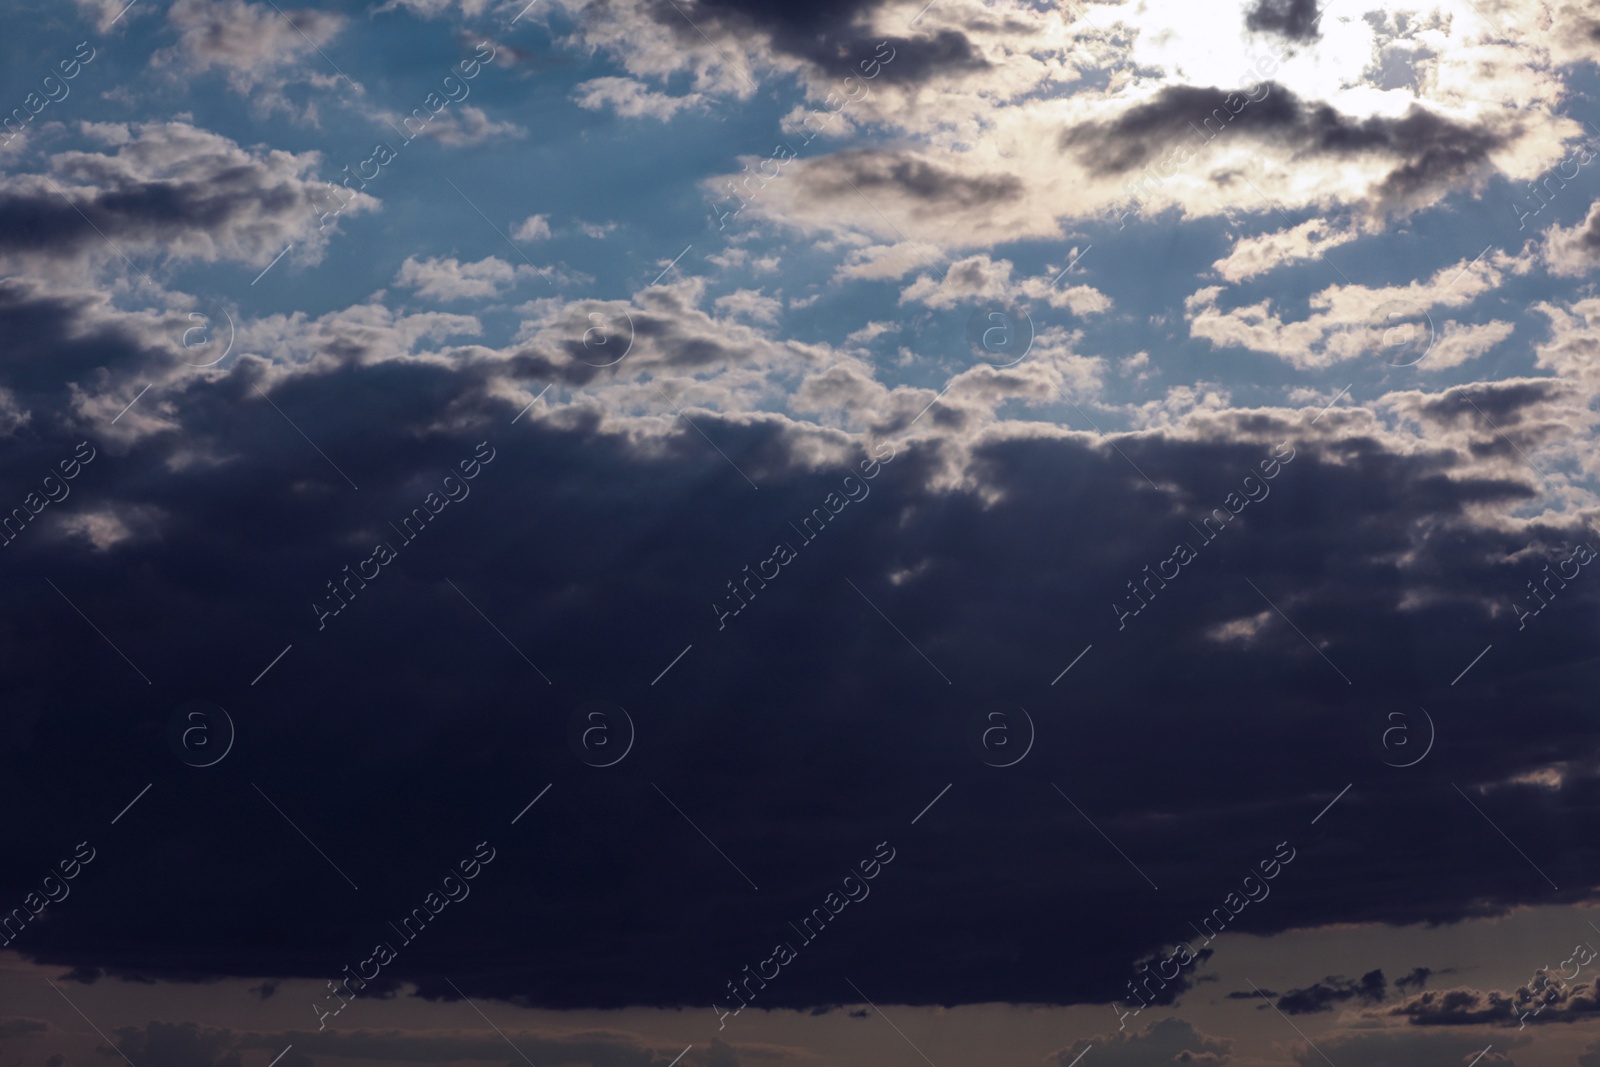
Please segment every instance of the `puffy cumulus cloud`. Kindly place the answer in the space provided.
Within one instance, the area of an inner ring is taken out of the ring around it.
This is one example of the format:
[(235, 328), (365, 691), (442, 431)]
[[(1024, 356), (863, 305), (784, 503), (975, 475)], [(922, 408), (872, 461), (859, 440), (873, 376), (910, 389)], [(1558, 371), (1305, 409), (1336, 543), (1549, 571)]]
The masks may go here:
[[(1292, 0), (1254, 0), (1247, 17), (1266, 31), (1259, 41), (1190, 4), (1128, 0), (1087, 9), (952, 1), (927, 9), (875, 0), (842, 0), (799, 8), (753, 0), (701, 0), (672, 7), (624, 0), (563, 0), (577, 24), (569, 43), (613, 54), (628, 76), (584, 83), (581, 102), (666, 118), (700, 96), (753, 94), (760, 79), (791, 73), (801, 80), (808, 101), (785, 118), (786, 135), (832, 150), (791, 165), (752, 205), (756, 213), (807, 232), (867, 235), (875, 242), (921, 242), (945, 250), (968, 250), (1022, 238), (1059, 238), (1063, 221), (1177, 209), (1189, 218), (1257, 207), (1256, 187), (1286, 205), (1409, 213), (1493, 178), (1531, 179), (1556, 160), (1579, 126), (1555, 112), (1567, 92), (1560, 69), (1531, 66), (1466, 8), (1442, 12), (1429, 5), (1322, 26), (1327, 54), (1309, 45), (1263, 56), (1261, 42), (1303, 38), (1317, 27), (1314, 7)], [(840, 277), (889, 277), (881, 249), (856, 249)], [(1353, 74), (1344, 56), (1371, 56), (1371, 66)], [(688, 95), (657, 90), (688, 74)], [(857, 141), (867, 132), (890, 146), (863, 150)]]
[(521, 241), (532, 241), (549, 238), (552, 234), (548, 215), (539, 214), (530, 216), (514, 226), (511, 235), (514, 239)]
[(1058, 308), (1066, 308), (1081, 316), (1104, 313), (1113, 307), (1112, 299), (1093, 287), (1086, 285), (1058, 287), (1080, 256), (1074, 247), (1069, 254), (1069, 266), (1058, 271), (1052, 266), (1045, 275), (1013, 281), (1014, 264), (1006, 259), (994, 260), (982, 253), (955, 261), (937, 278), (923, 274), (900, 292), (899, 303), (918, 302), (935, 309), (946, 309), (960, 306), (1032, 300)]
[[(1435, 308), (1466, 307), (1501, 284), (1507, 272), (1523, 268), (1517, 258), (1500, 251), (1479, 260), (1464, 260), (1440, 268), (1429, 278), (1400, 286), (1332, 285), (1311, 295), (1306, 318), (1286, 321), (1270, 297), (1253, 304), (1225, 309), (1219, 305), (1224, 287), (1208, 285), (1184, 300), (1191, 335), (1219, 347), (1235, 346), (1274, 355), (1301, 369), (1315, 368), (1364, 357), (1375, 358), (1387, 353), (1394, 359), (1409, 359), (1417, 348), (1437, 343), (1448, 366), (1476, 356), (1509, 334), (1510, 325), (1498, 321), (1467, 328), (1444, 321), (1445, 330), (1436, 339), (1430, 315)], [(1421, 358), (1425, 366), (1431, 352)]]
[(216, 69), (224, 72), (231, 90), (249, 96), (261, 110), (294, 110), (284, 91), (292, 81), (304, 81), (323, 89), (332, 89), (342, 77), (315, 69), (293, 70), (315, 55), (343, 30), (347, 20), (341, 15), (317, 9), (276, 10), (272, 4), (254, 4), (239, 0), (175, 0), (167, 13), (169, 23), (179, 36), (177, 44), (156, 54), (156, 65), (178, 67), (186, 77)]
[(783, 308), (783, 302), (779, 299), (765, 295), (758, 290), (748, 289), (740, 289), (717, 298), (713, 303), (718, 309), (731, 313), (741, 315), (752, 320), (768, 323), (775, 323)]
[(621, 77), (601, 77), (581, 83), (574, 88), (573, 97), (580, 107), (591, 110), (611, 109), (618, 115), (625, 118), (640, 118), (645, 117), (666, 121), (682, 110), (704, 107), (705, 97), (698, 93), (676, 96), (653, 91), (637, 79)]
[[(311, 177), (320, 160), (317, 154), (245, 148), (225, 136), (182, 122), (89, 126), (88, 133), (114, 148), (108, 152), (66, 151), (50, 156), (48, 174), (11, 174), (0, 179), (0, 256), (22, 271), (50, 272), (63, 261), (70, 266), (114, 262), (125, 267), (124, 255), (148, 256), (157, 251), (170, 261), (232, 261), (266, 267), (291, 241), (308, 261), (317, 262), (331, 232), (318, 228), (319, 211), (331, 200), (326, 184)], [(349, 215), (375, 210), (379, 202), (368, 194), (344, 191)]]
[(499, 295), (521, 278), (537, 277), (539, 273), (532, 267), (524, 264), (514, 265), (493, 255), (475, 262), (462, 262), (452, 257), (424, 257), (408, 256), (396, 276), (396, 284), (414, 289), (420, 297), (442, 300), (491, 299)]
[(1326, 219), (1314, 218), (1291, 228), (1237, 239), (1228, 255), (1211, 264), (1227, 282), (1236, 283), (1321, 254), (1323, 250), (1354, 240), (1357, 235), (1353, 227), (1342, 227)]
[(707, 285), (702, 277), (650, 286), (628, 302), (586, 299), (571, 301), (541, 300), (522, 307), (529, 316), (520, 329), (511, 362), (517, 373), (564, 381), (574, 385), (619, 386), (642, 399), (655, 394), (655, 388), (635, 389), (641, 376), (684, 375), (710, 379), (736, 390), (718, 402), (731, 408), (760, 406), (783, 395), (783, 377), (833, 362), (837, 356), (829, 347), (772, 337), (755, 326), (734, 320), (734, 312), (760, 321), (777, 310), (752, 291), (730, 294), (715, 306), (729, 314), (720, 318), (702, 309)]
[(1069, 1067), (1085, 1050), (1094, 1049), (1096, 1062), (1112, 1067), (1178, 1067), (1183, 1064), (1201, 1067), (1223, 1067), (1237, 1062), (1232, 1055), (1233, 1041), (1227, 1038), (1210, 1036), (1197, 1030), (1188, 1022), (1175, 1018), (1166, 1018), (1142, 1030), (1123, 1030), (1107, 1032), (1075, 1043), (1050, 1058), (1057, 1067)]
[(1551, 273), (1560, 277), (1575, 277), (1588, 274), (1600, 264), (1600, 202), (1596, 202), (1583, 220), (1571, 227), (1552, 226), (1546, 232), (1540, 251), (1542, 262)]

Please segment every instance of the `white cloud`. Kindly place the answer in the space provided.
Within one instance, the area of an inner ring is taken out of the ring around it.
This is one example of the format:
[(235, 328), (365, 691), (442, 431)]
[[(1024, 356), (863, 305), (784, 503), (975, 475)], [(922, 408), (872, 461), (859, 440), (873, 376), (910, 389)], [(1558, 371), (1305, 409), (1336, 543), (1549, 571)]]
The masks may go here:
[(454, 258), (411, 257), (404, 261), (396, 277), (396, 284), (417, 290), (418, 296), (443, 300), (492, 299), (515, 282), (519, 274), (530, 275), (535, 273), (532, 268), (525, 266), (514, 267), (507, 261), (491, 256), (479, 261), (463, 263)]
[(525, 219), (512, 230), (511, 236), (515, 239), (521, 241), (532, 241), (549, 238), (552, 232), (549, 223), (549, 215), (537, 214)]
[(650, 118), (666, 121), (682, 110), (702, 107), (706, 99), (699, 93), (675, 96), (653, 91), (636, 79), (608, 76), (583, 82), (575, 87), (573, 97), (580, 107), (591, 110), (601, 110), (609, 106), (620, 118)]

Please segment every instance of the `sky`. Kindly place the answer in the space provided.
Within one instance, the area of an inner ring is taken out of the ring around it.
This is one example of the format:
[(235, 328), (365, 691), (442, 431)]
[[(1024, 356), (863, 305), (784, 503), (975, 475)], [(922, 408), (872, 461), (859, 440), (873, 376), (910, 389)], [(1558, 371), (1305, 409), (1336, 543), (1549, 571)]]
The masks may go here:
[(1124, 0), (1120, 2), (663, 0), (15, 0), (0, 38), (0, 751), (0, 1067), (1178, 1067), (1600, 1067), (1600, 566), (1600, 99), (1600, 5), (1572, 0)]

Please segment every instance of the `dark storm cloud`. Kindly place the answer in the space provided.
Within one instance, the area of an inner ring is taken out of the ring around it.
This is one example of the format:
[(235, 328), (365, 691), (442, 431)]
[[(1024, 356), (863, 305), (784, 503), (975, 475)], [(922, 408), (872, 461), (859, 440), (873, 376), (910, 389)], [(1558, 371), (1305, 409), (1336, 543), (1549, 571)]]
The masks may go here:
[(1178, 143), (1203, 141), (1220, 129), (1223, 137), (1244, 138), (1288, 149), (1293, 162), (1371, 156), (1391, 161), (1394, 166), (1374, 190), (1387, 202), (1398, 201), (1469, 178), (1488, 165), (1490, 154), (1512, 140), (1508, 130), (1466, 125), (1415, 104), (1399, 117), (1350, 118), (1328, 104), (1305, 100), (1275, 82), (1265, 82), (1236, 93), (1226, 89), (1191, 86), (1167, 86), (1150, 99), (1106, 120), (1086, 122), (1063, 130), (1057, 137), (1060, 150), (1073, 153), (1091, 172), (1105, 177), (1131, 173), (1169, 154)]
[(1387, 995), (1387, 983), (1381, 969), (1365, 973), (1359, 980), (1351, 980), (1338, 976), (1330, 976), (1303, 989), (1292, 989), (1277, 999), (1276, 1007), (1287, 1015), (1308, 1014), (1331, 1010), (1336, 1005), (1353, 999), (1366, 1004), (1381, 1002)]
[(696, 0), (681, 4), (682, 13), (667, 9), (651, 9), (655, 18), (697, 45), (702, 41), (696, 28), (740, 41), (757, 34), (765, 37), (775, 52), (807, 61), (825, 73), (837, 76), (859, 74), (858, 63), (872, 56), (878, 43), (886, 40), (895, 52), (890, 71), (892, 80), (922, 82), (936, 76), (985, 68), (990, 65), (965, 34), (950, 28), (912, 37), (874, 33), (868, 28), (882, 0), (823, 0), (817, 3), (789, 3), (782, 0)]
[(1246, 26), (1250, 31), (1274, 33), (1293, 41), (1306, 42), (1320, 38), (1320, 7), (1316, 0), (1256, 0), (1246, 14)]
[(1409, 989), (1422, 990), (1435, 972), (1428, 967), (1417, 967), (1406, 975), (1396, 980), (1394, 984), (1397, 990), (1403, 992)]
[(1494, 1025), (1518, 1027), (1544, 1023), (1566, 1023), (1589, 1022), (1600, 1014), (1600, 996), (1593, 981), (1558, 982), (1553, 975), (1547, 982), (1525, 984), (1511, 993), (1463, 988), (1420, 993), (1387, 1009), (1387, 1014), (1407, 1019), (1414, 1026)]
[[(929, 489), (947, 458), (935, 443), (901, 448), (853, 502), (722, 630), (715, 604), (838, 488), (844, 469), (809, 467), (817, 440), (777, 418), (697, 416), (656, 438), (602, 431), (593, 417), (563, 426), (495, 399), (487, 361), (457, 372), (435, 362), (349, 359), (270, 379), (259, 361), (144, 398), (171, 406), (174, 425), (104, 449), (61, 516), (154, 516), (94, 549), (81, 537), (28, 537), (0, 551), (11, 592), (0, 622), (0, 670), (8, 695), (0, 805), (36, 814), (14, 824), (0, 910), (19, 906), (36, 869), (87, 837), (101, 854), (13, 948), (88, 976), (334, 978), (364, 956), (480, 840), (499, 856), (383, 975), (436, 998), (483, 994), (550, 1006), (688, 1005), (716, 1030), (712, 1005), (881, 841), (898, 856), (756, 999), (757, 1007), (856, 1003), (839, 974), (869, 974), (883, 1003), (1104, 1002), (1125, 996), (1132, 965), (1181, 939), (1285, 839), (1300, 853), (1237, 925), (1255, 935), (1332, 922), (1446, 922), (1583, 896), (1600, 822), (1600, 786), (1576, 771), (1558, 788), (1495, 784), (1477, 802), (1565, 890), (1553, 891), (1448, 788), (1502, 782), (1561, 753), (1600, 752), (1592, 651), (1600, 588), (1575, 583), (1527, 635), (1490, 610), (1538, 570), (1512, 558), (1533, 537), (1566, 544), (1578, 528), (1544, 523), (1521, 537), (1473, 521), (1475, 508), (1528, 492), (1512, 460), (1455, 479), (1464, 458), (1442, 449), (1405, 449), (1260, 412), (1186, 439), (1150, 432), (1117, 442), (998, 435), (975, 453), (971, 488)], [(1127, 578), (1156, 563), (1282, 438), (1301, 450), (1271, 488), (1123, 633), (1113, 607)], [(496, 458), (322, 630), (312, 606), (484, 441)], [(5, 443), (0, 499), (19, 502), (56, 441), (100, 432), (47, 400), (62, 393), (34, 363), (1, 362), (0, 383), (43, 398), (31, 424)], [(1372, 755), (1385, 712), (1448, 700), (1450, 763), (1396, 775)], [(215, 700), (236, 720), (236, 749), (215, 768), (185, 767), (166, 745), (168, 720), (187, 699)], [(638, 728), (630, 757), (604, 770), (581, 763), (567, 745), (568, 718), (596, 698), (622, 704)], [(1028, 707), (1039, 733), (1028, 760), (999, 772), (972, 754), (972, 721), (991, 701)], [(78, 307), (38, 297), (15, 305), (44, 336), (71, 337)], [(1267, 612), (1249, 577), (1318, 647), (1272, 617), (1247, 637), (1219, 637), (1217, 628)], [(112, 337), (73, 355), (72, 375), (123, 357)], [(1539, 394), (1512, 390), (1484, 402), (1513, 425)], [(315, 1025), (313, 1005), (272, 998), (292, 1028)], [(1491, 638), (1496, 650), (1459, 689), (1448, 681)], [(1539, 677), (1537, 719), (1503, 713)], [(283, 818), (285, 814), (361, 888), (355, 891)], [(1099, 827), (1162, 889), (1153, 891), (1094, 828)], [(1314, 828), (1309, 820), (1350, 781), (1352, 790)], [(1049, 683), (1090, 642), (1095, 647), (1057, 687)], [(115, 827), (108, 821), (149, 783), (152, 789)], [(914, 827), (910, 821), (948, 782), (952, 789)], [(260, 383), (305, 437), (254, 393)], [(362, 1027), (358, 997), (336, 1025)]]
[(814, 199), (836, 199), (847, 195), (856, 196), (878, 188), (894, 190), (908, 207), (919, 211), (964, 210), (1021, 200), (1025, 190), (1022, 181), (1012, 174), (994, 173), (976, 176), (964, 175), (927, 159), (866, 150), (845, 150), (807, 163), (799, 173), (805, 195)]
[[(316, 155), (253, 152), (220, 135), (180, 122), (142, 124), (117, 134), (114, 152), (63, 152), (53, 158), (50, 176), (24, 174), (0, 182), (0, 254), (70, 259), (89, 251), (108, 260), (155, 245), (169, 259), (254, 259), (274, 254), (295, 237), (319, 241), (313, 204), (327, 199), (323, 185), (310, 176)], [(350, 210), (368, 210), (376, 201), (367, 196), (352, 203)]]

